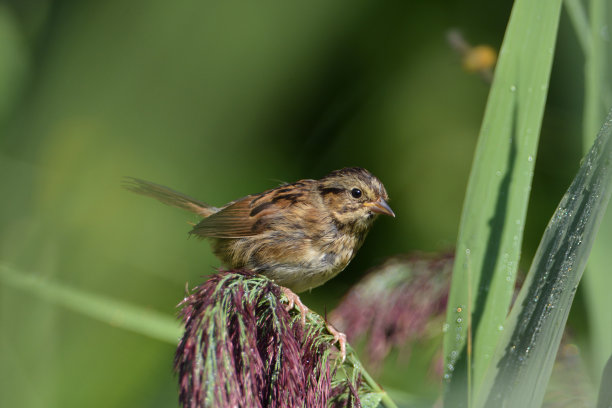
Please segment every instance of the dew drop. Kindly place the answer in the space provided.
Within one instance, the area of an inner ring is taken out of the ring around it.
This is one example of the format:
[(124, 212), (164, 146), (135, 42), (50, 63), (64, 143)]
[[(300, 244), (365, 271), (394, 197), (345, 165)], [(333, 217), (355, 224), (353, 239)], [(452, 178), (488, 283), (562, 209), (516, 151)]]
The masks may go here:
[(528, 157), (528, 161), (531, 162), (533, 161), (533, 156), (529, 155)]
[(516, 90), (516, 86), (515, 85), (511, 85), (510, 87), (510, 91), (513, 92), (517, 91)]

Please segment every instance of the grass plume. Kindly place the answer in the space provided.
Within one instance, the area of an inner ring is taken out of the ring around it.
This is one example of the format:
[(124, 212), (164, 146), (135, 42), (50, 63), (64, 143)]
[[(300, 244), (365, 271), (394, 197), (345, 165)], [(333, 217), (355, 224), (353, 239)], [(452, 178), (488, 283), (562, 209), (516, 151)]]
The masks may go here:
[(335, 358), (337, 354), (332, 346), (333, 337), (327, 333), (325, 321), (313, 312), (309, 313), (306, 324), (302, 326), (299, 313), (294, 310), (288, 310), (280, 287), (265, 277), (244, 270), (240, 271), (221, 271), (193, 290), (181, 303), (181, 317), (186, 328), (176, 353), (175, 366), (179, 379), (179, 399), (182, 406), (192, 408), (221, 406), (276, 407), (346, 407), (377, 406), (361, 404), (361, 396), (368, 395), (367, 400), (379, 402), (389, 398), (363, 370), (351, 349), (344, 363)]

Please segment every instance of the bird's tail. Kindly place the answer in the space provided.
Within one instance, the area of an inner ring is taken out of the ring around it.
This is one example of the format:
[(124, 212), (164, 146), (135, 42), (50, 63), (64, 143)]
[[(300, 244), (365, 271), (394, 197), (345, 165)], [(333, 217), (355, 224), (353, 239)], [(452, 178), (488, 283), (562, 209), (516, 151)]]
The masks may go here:
[(140, 179), (129, 177), (124, 178), (123, 187), (132, 192), (154, 198), (165, 204), (186, 210), (205, 218), (218, 211), (219, 209), (181, 193), (161, 185)]

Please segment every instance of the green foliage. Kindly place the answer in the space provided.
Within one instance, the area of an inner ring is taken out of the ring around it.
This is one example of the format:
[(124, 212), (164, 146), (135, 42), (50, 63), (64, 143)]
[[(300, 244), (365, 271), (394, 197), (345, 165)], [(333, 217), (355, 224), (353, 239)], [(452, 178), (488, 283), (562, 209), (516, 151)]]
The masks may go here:
[[(490, 153), (481, 157), (489, 133), (502, 134), (506, 128), (520, 124), (509, 113), (504, 117), (507, 123), (497, 122), (496, 126), (487, 126), (489, 115), (486, 114), (467, 194), (458, 246), (458, 258), (462, 261), (454, 267), (460, 273), (453, 277), (447, 320), (448, 326), (445, 342), (447, 357), (447, 376), (450, 380), (445, 400), (449, 406), (473, 406), (470, 397), (476, 398), (476, 406), (541, 406), (554, 360), (574, 296), (606, 207), (610, 192), (610, 115), (598, 138), (548, 226), (532, 264), (529, 274), (509, 317), (505, 318), (509, 289), (504, 290), (494, 281), (506, 277), (508, 282), (513, 282), (519, 253), (491, 251), (491, 236), (476, 233), (478, 224), (504, 235), (513, 229), (507, 224), (494, 222), (497, 214), (486, 211), (485, 191), (493, 179), (485, 164), (495, 156)], [(601, 113), (609, 94), (607, 82), (602, 73), (605, 50), (600, 32), (606, 21), (603, 2), (591, 1), (590, 32), (579, 2), (568, 1), (568, 7), (587, 60), (587, 102), (585, 110), (585, 135), (594, 135), (594, 124), (601, 121)], [(510, 43), (518, 37), (515, 24), (528, 36), (542, 29), (536, 36), (544, 41), (533, 41), (534, 47), (524, 46), (522, 50), (533, 50), (531, 57), (522, 59), (522, 63), (551, 66), (552, 60), (543, 56), (552, 49), (555, 39), (559, 8), (555, 2), (531, 3), (516, 1), (503, 44)], [(604, 288), (609, 286), (609, 274), (602, 273), (610, 251), (598, 253), (597, 247), (609, 241), (609, 228), (604, 228), (604, 233), (595, 247), (596, 272), (589, 279), (587, 304), (591, 310), (593, 353), (596, 359), (596, 375), (609, 353), (609, 342), (603, 345), (612, 328), (605, 310), (609, 310), (609, 297)], [(508, 103), (508, 99), (495, 98), (496, 85), (507, 77), (507, 71), (502, 69), (509, 58), (504, 54), (504, 44), (487, 108), (487, 113)], [(522, 195), (502, 188), (490, 199), (512, 204), (523, 204), (530, 185), (526, 183)], [(492, 325), (482, 329), (481, 316), (495, 316), (499, 329)], [(529, 99), (518, 99), (518, 110), (531, 108)], [(492, 269), (496, 262), (505, 264), (510, 253), (510, 267)], [(482, 258), (492, 257), (493, 263), (483, 266)], [(522, 230), (513, 231), (515, 240), (520, 240)], [(491, 274), (492, 278), (483, 278), (481, 270)], [(523, 225), (524, 215), (516, 220), (518, 225)], [(487, 301), (498, 304), (498, 308), (487, 306)], [(537, 128), (541, 124), (541, 119), (534, 118)], [(517, 60), (509, 66), (522, 66)], [(549, 23), (535, 23), (531, 18)], [(528, 6), (531, 11), (525, 15)]]
[(471, 389), (477, 392), (484, 378), (485, 372), (499, 339), (512, 298), (520, 254), (540, 130), (548, 87), (561, 4), (560, 0), (543, 2), (520, 0), (515, 2), (502, 47), (482, 125), (464, 204), (456, 252), (453, 280), (449, 297), (444, 348), (445, 357), (446, 403), (455, 406), (469, 406)]
[[(573, 21), (576, 32), (581, 39), (581, 45), (585, 58), (585, 103), (583, 115), (583, 149), (588, 149), (593, 142), (596, 130), (612, 103), (612, 96), (609, 79), (607, 73), (609, 51), (607, 47), (608, 41), (604, 35), (612, 10), (605, 0), (589, 0), (588, 20), (580, 2), (567, 1), (568, 13)], [(609, 272), (609, 266), (612, 261), (612, 257), (609, 250), (609, 244), (612, 240), (612, 211), (603, 220), (599, 238), (595, 241), (588, 265), (588, 272), (581, 287), (584, 293), (585, 304), (588, 309), (591, 374), (596, 381), (600, 378), (604, 365), (612, 353), (612, 323), (609, 317), (609, 310), (612, 310), (612, 299), (609, 295), (609, 289), (612, 285), (612, 276)]]
[(561, 201), (545, 232), (528, 274), (504, 327), (504, 335), (500, 341), (486, 376), (486, 380), (478, 395), (477, 407), (501, 406), (512, 407), (539, 407), (542, 403), (560, 341), (564, 331), (568, 315), (594, 240), (612, 192), (612, 110), (594, 145), (584, 161), (574, 181)]

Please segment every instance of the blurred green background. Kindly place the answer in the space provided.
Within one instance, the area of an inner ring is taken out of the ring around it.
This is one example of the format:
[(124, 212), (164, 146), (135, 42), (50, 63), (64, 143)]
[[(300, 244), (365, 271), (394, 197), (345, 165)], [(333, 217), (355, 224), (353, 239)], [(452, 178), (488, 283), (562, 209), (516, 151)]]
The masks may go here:
[[(104, 296), (172, 316), (184, 294), (186, 282), (195, 285), (219, 265), (206, 243), (186, 237), (194, 216), (121, 190), (121, 177), (133, 176), (164, 184), (215, 205), (301, 178), (317, 178), (343, 166), (363, 166), (385, 182), (397, 219), (380, 218), (356, 259), (339, 277), (301, 298), (320, 313), (331, 310), (366, 270), (392, 255), (414, 251), (446, 251), (454, 246), (470, 166), (489, 87), (479, 76), (463, 71), (460, 59), (445, 40), (448, 29), (460, 29), (468, 41), (499, 48), (513, 2), (470, 1), (388, 2), (365, 1), (309, 2), (215, 2), (14, 0), (0, 2), (0, 263), (20, 273), (41, 276), (83, 292)], [(43, 407), (176, 407), (176, 380), (171, 371), (174, 346), (89, 318), (0, 281), (0, 406)], [(549, 218), (578, 167), (581, 154), (582, 56), (567, 17), (563, 14), (526, 228), (522, 265), (525, 270)], [(429, 362), (407, 366), (405, 361), (385, 368), (385, 377), (396, 377), (394, 387), (413, 393), (420, 391), (395, 374), (408, 371), (415, 377), (425, 377)], [(434, 397), (440, 386), (434, 381), (420, 392)]]

